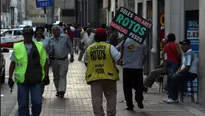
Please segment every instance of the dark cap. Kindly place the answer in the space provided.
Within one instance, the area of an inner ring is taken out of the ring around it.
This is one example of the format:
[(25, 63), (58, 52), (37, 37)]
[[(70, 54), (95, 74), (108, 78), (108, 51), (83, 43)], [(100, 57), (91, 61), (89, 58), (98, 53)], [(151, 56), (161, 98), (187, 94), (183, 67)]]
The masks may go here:
[(42, 25), (38, 25), (37, 27), (36, 25), (36, 30), (40, 29), (44, 31), (45, 31), (45, 27)]
[(23, 29), (23, 34), (28, 33), (33, 33), (33, 27), (29, 26), (25, 26)]
[(100, 28), (96, 29), (96, 30), (95, 34), (98, 35), (108, 36), (107, 35), (107, 34), (104, 28)]
[(188, 44), (189, 45), (190, 44), (190, 40), (188, 39), (186, 39), (180, 42), (179, 43), (179, 44), (184, 45)]

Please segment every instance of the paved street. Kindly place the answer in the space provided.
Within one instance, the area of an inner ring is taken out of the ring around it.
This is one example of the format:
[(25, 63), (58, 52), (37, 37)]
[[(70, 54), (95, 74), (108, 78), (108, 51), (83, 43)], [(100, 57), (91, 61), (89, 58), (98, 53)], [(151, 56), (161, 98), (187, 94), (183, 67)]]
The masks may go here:
[(7, 83), (9, 73), (8, 72), (10, 62), (9, 57), (11, 53), (11, 52), (9, 53), (4, 53), (4, 55), (6, 62), (6, 81), (5, 83), (1, 85), (1, 116), (9, 116), (9, 115), (12, 111), (12, 110), (14, 107), (16, 103), (17, 96), (16, 91), (16, 87), (14, 87), (14, 89), (12, 93), (10, 93), (10, 89)]
[[(53, 82), (48, 86), (46, 88), (44, 96), (43, 107), (42, 116), (93, 116), (91, 101), (90, 89), (89, 85), (86, 84), (84, 78), (85, 71), (85, 67), (83, 63), (76, 60), (75, 61), (75, 62), (69, 65), (69, 69), (67, 81), (68, 82), (67, 91), (65, 98), (66, 99), (61, 99), (56, 97), (55, 94), (56, 93), (55, 88)], [(126, 106), (124, 101), (122, 86), (122, 78), (118, 83), (118, 95), (117, 102), (118, 100), (117, 109), (117, 116), (137, 116), (135, 115), (142, 116), (194, 116), (198, 116), (202, 115), (205, 116), (205, 114), (200, 113), (205, 110), (204, 108), (201, 108), (197, 105), (190, 103), (190, 99), (189, 97), (187, 102), (186, 100), (184, 105), (181, 104), (171, 105), (162, 102), (162, 99), (167, 96), (166, 95), (162, 93), (158, 93), (158, 89), (157, 85), (153, 86), (155, 87), (151, 89), (149, 93), (145, 94), (145, 99), (144, 101), (145, 109), (141, 110), (136, 106), (134, 112), (132, 112), (125, 110)], [(193, 108), (197, 109), (195, 112), (192, 112)], [(201, 110), (201, 112), (199, 111), (197, 110)], [(195, 113), (195, 115), (193, 114), (191, 113)], [(104, 102), (105, 104), (105, 99)]]
[[(50, 84), (50, 85), (46, 87), (44, 95), (42, 114), (41, 116), (94, 116), (93, 114), (91, 102), (90, 87), (86, 84), (84, 79), (85, 69), (86, 69), (83, 63), (76, 60), (75, 61), (75, 62), (69, 65), (68, 80), (67, 92), (64, 99), (58, 98), (55, 95), (56, 91), (52, 79)], [(125, 110), (126, 106), (124, 100), (122, 86), (122, 78), (118, 83), (118, 95), (117, 102), (118, 100), (117, 107), (117, 116), (173, 116), (205, 116), (204, 111), (205, 114), (205, 108), (203, 108), (197, 105), (190, 102), (190, 98), (186, 99), (184, 104), (167, 104), (163, 102), (161, 100), (167, 96), (163, 93), (158, 93), (158, 87), (156, 83), (153, 88), (149, 90), (148, 94), (144, 94), (145, 98), (144, 102), (145, 108), (141, 110), (135, 104), (135, 111), (132, 112)], [(12, 108), (6, 108), (4, 104), (10, 104), (10, 101), (6, 100), (1, 103), (3, 111), (2, 114), (6, 113), (6, 111), (10, 111), (11, 113)], [(16, 99), (15, 95), (15, 92), (9, 96), (13, 95), (15, 97), (10, 97), (9, 100), (13, 101), (17, 100)], [(17, 111), (17, 109), (13, 104), (12, 107), (14, 107), (13, 111)], [(50, 77), (52, 78), (52, 73), (50, 70)], [(8, 115), (0, 115), (3, 116), (10, 116)], [(104, 100), (104, 104), (105, 102), (107, 100)], [(15, 113), (17, 116), (17, 112)]]

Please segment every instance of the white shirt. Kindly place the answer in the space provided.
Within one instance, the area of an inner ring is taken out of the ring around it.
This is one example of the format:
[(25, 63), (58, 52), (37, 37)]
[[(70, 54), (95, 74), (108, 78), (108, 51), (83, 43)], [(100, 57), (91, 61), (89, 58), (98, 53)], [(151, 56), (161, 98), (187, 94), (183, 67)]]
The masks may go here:
[(183, 70), (186, 66), (190, 66), (189, 71), (191, 73), (199, 74), (198, 73), (198, 59), (194, 53), (190, 48), (186, 53), (185, 52), (182, 58), (182, 63), (181, 70)]
[(94, 42), (94, 33), (91, 33), (89, 37), (87, 33), (85, 33), (82, 40), (80, 41), (83, 42), (85, 44), (84, 49), (88, 49), (86, 48)]
[[(121, 55), (121, 53), (112, 45), (111, 44), (110, 51), (111, 55), (115, 62), (116, 62), (120, 59)], [(85, 52), (84, 55), (84, 62), (87, 63), (88, 63), (87, 52)]]

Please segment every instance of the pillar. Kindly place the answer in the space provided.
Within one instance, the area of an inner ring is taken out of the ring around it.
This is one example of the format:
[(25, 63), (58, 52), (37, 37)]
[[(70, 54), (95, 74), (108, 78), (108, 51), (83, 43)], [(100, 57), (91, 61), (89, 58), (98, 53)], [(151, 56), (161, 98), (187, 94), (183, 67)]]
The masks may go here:
[(145, 18), (146, 20), (147, 16), (147, 0), (143, 0), (143, 18)]
[(176, 40), (177, 42), (183, 40), (184, 38), (184, 17), (185, 13), (184, 8), (184, 0), (165, 0), (165, 34), (172, 33), (174, 33), (176, 36)]
[(138, 14), (138, 0), (135, 0), (135, 9), (134, 9), (136, 14)]
[(204, 72), (205, 66), (204, 64), (205, 60), (205, 52), (204, 54), (205, 45), (204, 47), (205, 41), (205, 12), (204, 14), (205, 10), (205, 0), (199, 0), (199, 69), (198, 67), (199, 71), (199, 81), (198, 79), (199, 85), (199, 104), (202, 104), (200, 105), (205, 106), (205, 83), (204, 85), (205, 79), (205, 70)]
[(150, 53), (151, 57), (150, 56), (151, 60), (150, 58), (151, 63), (151, 67), (149, 68), (153, 69), (155, 66), (156, 65), (155, 62), (157, 59), (156, 60), (157, 56), (156, 58), (157, 54), (157, 44), (158, 30), (157, 32), (158, 28), (158, 0), (153, 0), (152, 3), (152, 9), (153, 13), (152, 22), (153, 26), (152, 24), (152, 41), (153, 39), (152, 44), (151, 55)]

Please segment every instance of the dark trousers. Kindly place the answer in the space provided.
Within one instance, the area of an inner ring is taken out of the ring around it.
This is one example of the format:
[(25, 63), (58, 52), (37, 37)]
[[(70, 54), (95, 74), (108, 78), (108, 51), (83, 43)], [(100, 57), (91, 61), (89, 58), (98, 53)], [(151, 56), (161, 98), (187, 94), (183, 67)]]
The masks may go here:
[(43, 82), (39, 85), (41, 85), (42, 95), (43, 95), (45, 87), (45, 84)]
[(173, 100), (177, 100), (178, 98), (178, 92), (180, 86), (180, 88), (184, 87), (184, 83), (188, 83), (186, 82), (194, 80), (197, 76), (198, 75), (188, 72), (179, 72), (181, 73), (174, 74), (172, 78), (170, 89), (170, 98)]
[(133, 87), (135, 91), (135, 99), (137, 103), (141, 103), (143, 100), (144, 99), (143, 94), (143, 69), (135, 69), (123, 68), (123, 83), (124, 95), (128, 108), (132, 108), (134, 107), (133, 103), (132, 92)]

